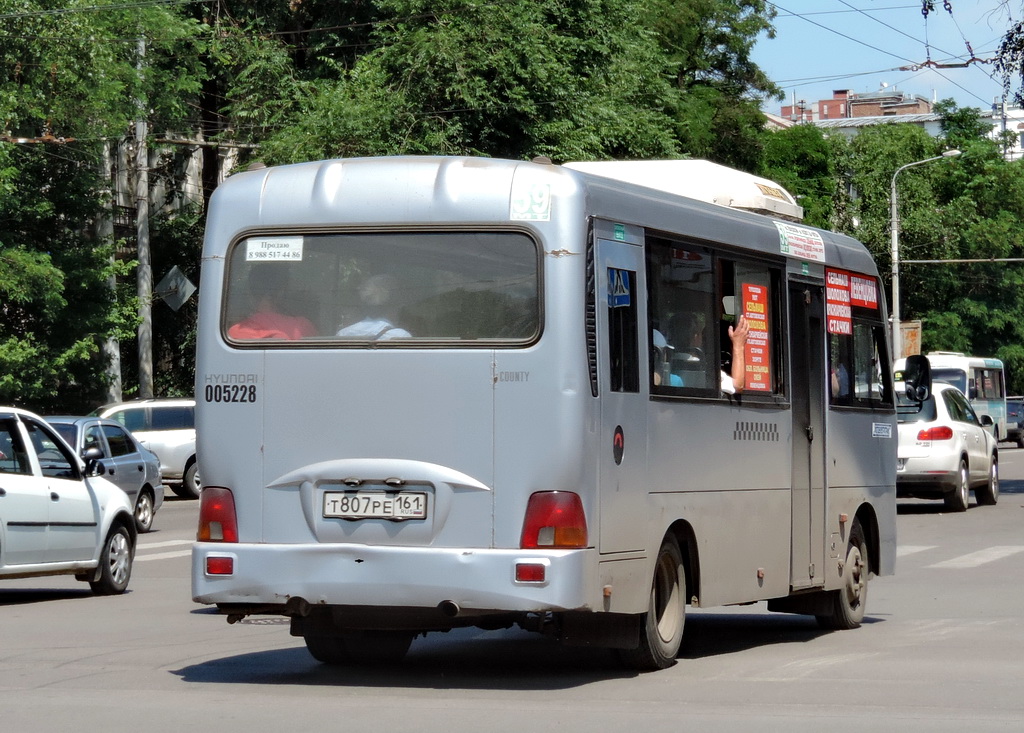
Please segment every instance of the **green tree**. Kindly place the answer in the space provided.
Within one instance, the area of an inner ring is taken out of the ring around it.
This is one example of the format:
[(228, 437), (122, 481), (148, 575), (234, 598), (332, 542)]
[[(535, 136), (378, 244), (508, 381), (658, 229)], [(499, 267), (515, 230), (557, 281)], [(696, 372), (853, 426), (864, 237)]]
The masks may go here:
[(95, 214), (95, 171), (74, 159), (75, 150), (67, 150), (59, 157), (41, 146), (23, 146), (16, 149), (0, 147), (0, 160), (7, 159), (0, 203), (0, 379), (0, 404), (16, 404), (48, 412), (90, 409), (103, 393), (102, 369), (96, 370), (100, 343), (117, 327), (118, 314), (112, 291), (107, 288), (107, 278), (113, 273), (112, 246), (99, 246), (74, 224)]
[[(190, 59), (199, 25), (163, 7), (128, 8), (122, 3), (67, 2), (57, 9), (49, 2), (0, 0), (0, 17), (4, 20), (0, 46), (0, 181), (0, 266), (3, 270), (0, 342), (0, 400), (48, 411), (82, 411), (92, 408), (104, 394), (105, 364), (99, 345), (113, 334), (123, 336), (131, 330), (133, 299), (107, 285), (110, 275), (130, 272), (131, 262), (114, 262), (115, 242), (97, 240), (94, 224), (110, 201), (99, 168), (101, 147), (108, 137), (121, 137), (141, 108), (162, 125), (171, 126), (190, 115), (189, 97), (199, 88)], [(139, 39), (146, 39), (146, 54), (139, 55)]]
[[(852, 233), (867, 244), (884, 274), (890, 272), (890, 192), (893, 173), (902, 165), (935, 156), (954, 145), (963, 152), (958, 158), (930, 163), (905, 170), (897, 177), (902, 319), (923, 321), (923, 350), (950, 350), (1001, 358), (1007, 363), (1011, 391), (1024, 392), (1024, 302), (1020, 297), (1024, 270), (1019, 263), (958, 262), (954, 261), (1024, 257), (1024, 180), (1020, 161), (1005, 161), (999, 143), (987, 138), (988, 125), (980, 123), (977, 109), (959, 109), (948, 99), (938, 105), (945, 139), (933, 139), (914, 125), (895, 123), (865, 129), (849, 144), (851, 181), (855, 193), (854, 212), (860, 224)], [(927, 264), (915, 264), (912, 260), (938, 260)]]
[(295, 124), (266, 141), (265, 157), (274, 162), (358, 154), (424, 153), (477, 154), (516, 158), (544, 154), (558, 160), (632, 156), (643, 157), (678, 155), (670, 110), (673, 100), (665, 59), (652, 34), (633, 21), (643, 8), (637, 0), (612, 3), (577, 0), (555, 3), (520, 0), (490, 4), (453, 0), (441, 4), (419, 0), (379, 0), (377, 7), (395, 21), (377, 25), (373, 35), (375, 48), (360, 58), (337, 82), (305, 86)]
[(718, 0), (647, 0), (646, 9), (647, 25), (653, 29), (670, 66), (677, 97), (674, 113), (680, 149), (691, 157), (706, 159), (747, 170), (754, 170), (758, 165), (763, 118), (759, 102), (766, 97), (781, 97), (781, 91), (752, 60), (751, 53), (756, 41), (763, 32), (772, 39), (774, 32), (771, 22), (775, 14), (774, 6), (762, 0), (740, 0), (733, 2)]
[(826, 229), (849, 229), (849, 198), (843, 184), (845, 176), (846, 141), (841, 137), (829, 137), (817, 126), (801, 124), (783, 130), (768, 132), (763, 135), (762, 150), (758, 174), (777, 182), (797, 198), (804, 211), (804, 222)]

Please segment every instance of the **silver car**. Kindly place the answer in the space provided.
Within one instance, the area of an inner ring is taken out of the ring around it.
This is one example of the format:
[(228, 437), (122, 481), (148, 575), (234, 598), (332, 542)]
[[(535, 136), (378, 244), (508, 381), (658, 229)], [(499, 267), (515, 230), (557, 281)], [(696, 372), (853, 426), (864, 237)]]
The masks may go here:
[[(137, 529), (143, 533), (151, 530), (156, 512), (163, 503), (164, 491), (159, 458), (143, 446), (121, 425), (111, 420), (95, 417), (46, 417), (48, 421), (73, 449), (88, 462), (98, 462), (92, 465), (103, 466), (99, 473), (124, 491), (132, 502)], [(99, 453), (90, 452), (91, 448)]]
[(12, 407), (0, 407), (0, 578), (21, 578), (67, 574), (89, 583), (96, 594), (117, 594), (126, 591), (131, 574), (137, 535), (131, 504), (123, 491), (102, 476), (91, 476), (82, 460), (43, 418), (30, 412)]
[(897, 473), (897, 497), (943, 499), (947, 508), (952, 511), (964, 511), (968, 508), (970, 490), (974, 489), (978, 505), (996, 504), (999, 492), (997, 443), (990, 430), (994, 420), (988, 415), (978, 416), (961, 391), (952, 385), (934, 382), (932, 394), (919, 405), (899, 393), (898, 425), (899, 437)]

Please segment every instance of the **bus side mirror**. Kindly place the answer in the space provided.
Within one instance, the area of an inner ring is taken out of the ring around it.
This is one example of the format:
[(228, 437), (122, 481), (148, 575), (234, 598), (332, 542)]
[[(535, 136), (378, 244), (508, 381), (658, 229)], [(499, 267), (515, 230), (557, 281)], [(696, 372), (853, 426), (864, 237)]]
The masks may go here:
[(912, 355), (906, 358), (906, 364), (903, 372), (907, 399), (921, 404), (930, 396), (932, 384), (930, 370), (930, 364), (926, 356), (919, 355)]

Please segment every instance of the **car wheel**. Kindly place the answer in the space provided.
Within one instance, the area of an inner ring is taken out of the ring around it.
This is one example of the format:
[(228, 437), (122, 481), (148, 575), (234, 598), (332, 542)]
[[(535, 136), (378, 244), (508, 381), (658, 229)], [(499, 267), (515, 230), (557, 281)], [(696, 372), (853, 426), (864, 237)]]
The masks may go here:
[(987, 482), (984, 487), (975, 489), (975, 496), (979, 505), (994, 505), (998, 502), (999, 492), (998, 463), (993, 455), (990, 462), (990, 468)]
[(945, 501), (946, 508), (950, 511), (957, 512), (962, 512), (967, 510), (969, 502), (970, 487), (968, 467), (966, 461), (961, 460), (958, 472), (956, 489), (950, 494), (946, 496)]
[(118, 525), (110, 530), (100, 554), (99, 580), (90, 581), (90, 585), (94, 593), (101, 595), (109, 595), (120, 594), (126, 590), (131, 575), (133, 556), (130, 534), (124, 526)]
[(183, 498), (195, 499), (199, 497), (201, 489), (200, 479), (197, 462), (193, 461), (186, 469), (181, 484), (173, 487), (174, 493)]
[(816, 616), (819, 627), (838, 630), (847, 630), (859, 627), (865, 614), (870, 566), (867, 542), (859, 520), (855, 519), (851, 527), (846, 558), (842, 570), (843, 585), (839, 590), (831, 591), (832, 609), (830, 613)]
[(1024, 449), (1024, 436), (1021, 436), (1023, 437), (1020, 437), (1016, 440), (1016, 444), (1018, 448)]
[(135, 507), (134, 516), (137, 530), (141, 533), (145, 533), (151, 530), (154, 518), (154, 499), (152, 494), (149, 489), (141, 490)]
[(664, 669), (675, 664), (682, 639), (685, 621), (686, 589), (686, 576), (679, 545), (674, 536), (670, 535), (663, 542), (656, 561), (648, 608), (640, 633), (640, 643), (637, 648), (619, 650), (620, 657), (627, 666), (639, 670), (653, 670)]

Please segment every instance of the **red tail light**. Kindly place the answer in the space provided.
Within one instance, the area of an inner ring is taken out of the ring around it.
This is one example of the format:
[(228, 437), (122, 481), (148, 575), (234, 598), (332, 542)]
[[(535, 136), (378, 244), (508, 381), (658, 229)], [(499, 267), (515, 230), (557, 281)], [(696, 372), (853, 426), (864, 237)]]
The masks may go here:
[(534, 493), (529, 500), (524, 521), (520, 545), (522, 549), (557, 548), (582, 548), (588, 546), (588, 535), (586, 519), (580, 497), (573, 492), (550, 491)]
[(236, 543), (238, 539), (236, 512), (232, 493), (229, 489), (218, 487), (203, 487), (200, 497), (199, 522), (197, 536), (197, 540), (201, 542), (225, 542)]
[(937, 426), (919, 431), (917, 438), (918, 441), (932, 441), (951, 440), (954, 434), (952, 428), (945, 426)]

